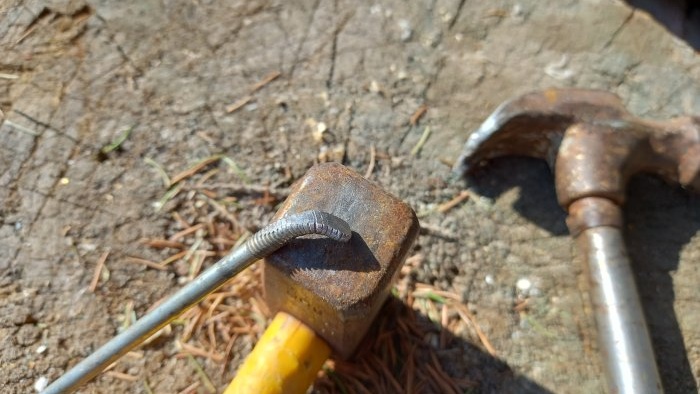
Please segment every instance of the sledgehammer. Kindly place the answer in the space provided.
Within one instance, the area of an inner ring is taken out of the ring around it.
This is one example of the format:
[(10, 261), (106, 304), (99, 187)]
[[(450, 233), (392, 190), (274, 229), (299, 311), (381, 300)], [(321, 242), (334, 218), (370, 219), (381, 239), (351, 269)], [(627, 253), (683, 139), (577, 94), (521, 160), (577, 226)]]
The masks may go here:
[(603, 91), (572, 89), (553, 89), (525, 95), (504, 103), (469, 137), (454, 169), (457, 175), (463, 176), (484, 160), (505, 155), (519, 155), (545, 159), (554, 173), (558, 202), (568, 212), (567, 225), (586, 260), (600, 343), (611, 393), (659, 393), (663, 391), (647, 327), (621, 233), (623, 223), (621, 207), (625, 200), (625, 189), (628, 178), (638, 172), (653, 172), (668, 181), (696, 191), (700, 190), (700, 117), (675, 118), (667, 121), (655, 121), (640, 119), (630, 114), (616, 95)]
[(390, 292), (391, 286), (418, 233), (418, 222), (412, 208), (347, 168), (337, 164), (315, 166), (299, 181), (271, 224), (263, 228), (243, 245), (234, 250), (164, 302), (74, 366), (45, 389), (44, 394), (72, 393), (122, 356), (254, 262), (266, 257), (263, 272), (266, 303), (273, 312), (279, 312), (225, 393), (304, 393), (331, 352), (345, 358), (351, 355), (370, 326)]
[(419, 226), (415, 213), (408, 205), (351, 170), (338, 164), (324, 164), (311, 168), (303, 178), (297, 182), (276, 217), (281, 218), (312, 209), (324, 211), (347, 222), (354, 233), (347, 243), (334, 242), (325, 238), (293, 240), (273, 254), (266, 256), (263, 267), (264, 299), (271, 311), (278, 313), (271, 325), (240, 368), (236, 377), (228, 388), (226, 394), (260, 394), (305, 393), (327, 357), (332, 353), (342, 358), (351, 356), (370, 326), (390, 292), (392, 283), (418, 234)]

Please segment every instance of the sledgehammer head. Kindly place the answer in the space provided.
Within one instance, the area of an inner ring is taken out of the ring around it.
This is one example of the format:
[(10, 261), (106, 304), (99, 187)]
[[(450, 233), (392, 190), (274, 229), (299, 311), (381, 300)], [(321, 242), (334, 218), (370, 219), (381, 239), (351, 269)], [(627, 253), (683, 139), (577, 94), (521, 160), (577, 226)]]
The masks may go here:
[(555, 172), (557, 192), (560, 203), (566, 208), (574, 200), (588, 196), (604, 197), (620, 203), (624, 200), (624, 187), (629, 176), (642, 171), (655, 173), (670, 181), (692, 189), (700, 190), (700, 118), (694, 117), (677, 118), (666, 121), (653, 121), (636, 118), (626, 110), (618, 96), (605, 91), (574, 89), (550, 89), (528, 94), (503, 103), (470, 135), (454, 168), (455, 175), (463, 176), (481, 162), (496, 157), (508, 155), (526, 156), (545, 159)]
[(263, 270), (265, 300), (272, 312), (285, 311), (303, 322), (328, 342), (335, 353), (345, 358), (350, 356), (368, 329), (390, 292), (391, 285), (417, 236), (419, 228), (416, 216), (409, 206), (349, 169), (339, 164), (324, 164), (312, 167), (296, 185), (275, 218), (312, 209), (328, 212), (346, 221), (354, 232), (348, 243), (333, 242), (323, 238), (303, 238), (295, 240), (265, 259)]

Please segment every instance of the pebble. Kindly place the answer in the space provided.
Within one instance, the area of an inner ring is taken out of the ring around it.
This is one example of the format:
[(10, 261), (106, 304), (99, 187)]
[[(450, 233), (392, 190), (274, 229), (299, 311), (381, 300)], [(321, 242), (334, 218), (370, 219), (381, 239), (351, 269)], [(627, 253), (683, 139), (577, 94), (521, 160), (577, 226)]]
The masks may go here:
[(532, 284), (530, 280), (526, 278), (521, 278), (516, 282), (516, 286), (519, 290), (524, 292), (529, 290), (532, 286)]
[(486, 284), (491, 285), (493, 285), (495, 283), (495, 279), (494, 279), (493, 275), (489, 274), (487, 276), (486, 274), (484, 281), (485, 279)]
[(39, 393), (45, 390), (48, 385), (49, 382), (47, 377), (43, 376), (41, 376), (34, 384), (34, 389)]
[(405, 42), (411, 39), (413, 32), (409, 21), (404, 19), (398, 21), (398, 25), (401, 31), (400, 39)]
[(42, 354), (47, 350), (47, 346), (45, 345), (41, 345), (36, 349), (36, 353), (41, 354)]

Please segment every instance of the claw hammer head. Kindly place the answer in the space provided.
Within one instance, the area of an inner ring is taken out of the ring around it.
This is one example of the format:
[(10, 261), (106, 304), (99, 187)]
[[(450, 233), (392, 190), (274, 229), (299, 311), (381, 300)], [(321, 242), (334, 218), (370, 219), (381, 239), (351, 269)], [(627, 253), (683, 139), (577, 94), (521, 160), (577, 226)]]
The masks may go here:
[(339, 164), (323, 164), (311, 168), (304, 177), (295, 184), (290, 194), (275, 218), (312, 209), (322, 210), (337, 216), (346, 221), (354, 232), (348, 243), (339, 243), (323, 238), (303, 238), (294, 240), (266, 259), (263, 268), (264, 295), (266, 303), (272, 312), (285, 311), (303, 322), (328, 342), (335, 353), (344, 358), (351, 356), (389, 294), (391, 285), (417, 236), (419, 228), (415, 213), (409, 206), (349, 169)]
[(618, 96), (604, 91), (576, 89), (550, 89), (525, 95), (504, 103), (496, 109), (478, 129), (471, 134), (454, 169), (457, 175), (463, 176), (484, 160), (506, 155), (530, 156), (547, 160), (555, 173), (557, 194), (560, 204), (568, 210), (574, 201), (588, 197), (596, 197), (609, 200), (618, 205), (624, 202), (626, 181), (637, 172), (652, 172), (667, 180), (696, 191), (700, 190), (700, 117), (684, 117), (661, 121), (639, 119), (626, 110)]

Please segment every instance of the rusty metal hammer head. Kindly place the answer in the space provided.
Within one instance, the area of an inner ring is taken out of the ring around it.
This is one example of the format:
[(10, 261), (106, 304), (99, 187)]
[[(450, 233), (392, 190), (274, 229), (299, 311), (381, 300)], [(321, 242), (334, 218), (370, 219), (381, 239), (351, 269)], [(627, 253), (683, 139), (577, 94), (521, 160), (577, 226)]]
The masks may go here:
[(482, 161), (504, 155), (520, 155), (546, 159), (555, 173), (557, 194), (560, 204), (567, 210), (573, 202), (586, 197), (597, 197), (609, 200), (618, 205), (624, 202), (626, 181), (637, 172), (651, 172), (691, 189), (700, 190), (700, 117), (685, 117), (662, 121), (643, 120), (632, 115), (626, 109), (617, 95), (603, 91), (576, 89), (551, 89), (525, 95), (506, 102), (496, 109), (479, 128), (471, 134), (455, 167), (455, 172), (461, 177)]
[(354, 172), (338, 164), (323, 164), (311, 168), (303, 178), (295, 184), (290, 195), (277, 214), (276, 218), (312, 209), (328, 212), (346, 221), (354, 232), (347, 244), (329, 241), (323, 238), (304, 238), (295, 240), (265, 259), (263, 271), (265, 300), (272, 312), (286, 311), (305, 323), (329, 343), (334, 352), (342, 357), (350, 357), (389, 294), (391, 285), (418, 233), (419, 228), (416, 216), (409, 206)]

